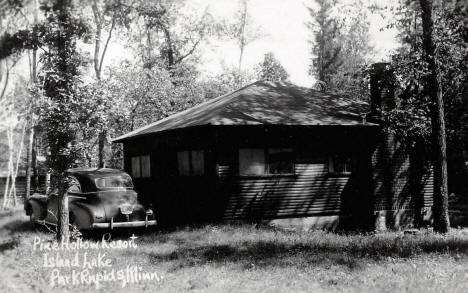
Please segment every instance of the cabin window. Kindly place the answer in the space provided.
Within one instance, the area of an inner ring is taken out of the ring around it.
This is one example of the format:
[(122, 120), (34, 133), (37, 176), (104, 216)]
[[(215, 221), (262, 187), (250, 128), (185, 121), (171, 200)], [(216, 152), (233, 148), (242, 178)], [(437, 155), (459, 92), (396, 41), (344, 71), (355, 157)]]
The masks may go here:
[(69, 186), (67, 190), (67, 192), (72, 193), (77, 193), (81, 192), (81, 187), (79, 181), (74, 177), (70, 176), (68, 179), (69, 181)]
[(268, 150), (268, 158), (269, 174), (294, 174), (294, 157), (293, 150), (288, 148), (272, 148)]
[(351, 158), (348, 156), (339, 155), (335, 155), (333, 156), (329, 156), (329, 173), (338, 174), (351, 174), (352, 169)]
[(239, 149), (239, 175), (258, 175), (273, 174), (271, 175), (280, 174), (294, 174), (294, 154), (292, 149), (286, 148), (274, 148), (266, 149), (260, 148), (262, 149)]
[(204, 150), (194, 150), (192, 151), (183, 151), (177, 153), (178, 169), (178, 174), (181, 176), (203, 176), (205, 172), (204, 157)]
[(131, 169), (133, 178), (140, 178), (141, 176), (140, 159), (140, 157), (138, 156), (131, 158)]
[(133, 178), (147, 178), (151, 176), (151, 172), (150, 155), (144, 155), (142, 156), (135, 156), (131, 158), (131, 169)]
[(239, 175), (261, 175), (265, 174), (265, 153), (264, 149), (239, 149)]

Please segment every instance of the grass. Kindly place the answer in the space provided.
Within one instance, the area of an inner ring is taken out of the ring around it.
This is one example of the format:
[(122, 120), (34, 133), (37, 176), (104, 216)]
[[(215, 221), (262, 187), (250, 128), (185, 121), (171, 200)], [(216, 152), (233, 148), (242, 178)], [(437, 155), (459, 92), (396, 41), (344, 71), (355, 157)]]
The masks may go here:
[[(122, 288), (120, 282), (106, 282), (101, 285), (106, 291), (121, 292), (135, 291), (168, 292), (190, 291), (199, 292), (413, 292), (468, 292), (468, 229), (456, 229), (444, 236), (424, 230), (413, 234), (394, 232), (374, 234), (338, 234), (321, 231), (301, 232), (287, 231), (269, 227), (249, 225), (211, 225), (197, 228), (183, 228), (172, 231), (156, 231), (139, 235), (136, 241), (138, 249), (110, 249), (87, 250), (88, 256), (95, 257), (100, 253), (106, 253), (106, 258), (112, 260), (112, 269), (123, 269), (128, 265), (139, 265), (143, 271), (156, 272), (163, 280), (142, 281)], [(32, 245), (35, 235), (46, 241), (52, 241), (53, 235), (44, 231), (32, 231), (21, 211), (0, 214), (0, 240), (1, 288), (9, 292), (71, 292), (96, 291), (92, 284), (50, 286), (51, 269), (43, 266), (44, 251), (33, 250)], [(72, 259), (75, 251), (64, 251), (58, 253), (60, 257)], [(127, 234), (114, 235), (115, 239), (127, 240)], [(70, 273), (72, 269), (66, 268), (60, 270), (64, 274)], [(92, 242), (100, 241), (95, 239), (87, 239)]]

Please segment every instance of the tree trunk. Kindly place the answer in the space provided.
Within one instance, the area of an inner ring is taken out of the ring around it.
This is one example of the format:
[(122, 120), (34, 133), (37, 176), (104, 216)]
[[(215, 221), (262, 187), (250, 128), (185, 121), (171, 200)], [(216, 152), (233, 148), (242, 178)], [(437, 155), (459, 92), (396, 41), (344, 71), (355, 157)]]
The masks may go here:
[[(67, 168), (69, 168), (69, 163), (65, 164), (61, 163), (57, 166), (55, 166), (56, 181), (58, 186), (58, 214), (57, 237), (58, 242), (65, 242), (69, 241), (69, 227), (68, 204), (68, 200), (67, 189), (68, 185), (65, 174)], [(58, 18), (60, 22), (60, 31), (66, 32), (59, 37), (56, 43), (57, 45), (57, 53), (59, 60), (57, 68), (59, 72), (67, 73), (70, 65), (68, 59), (70, 41), (73, 37), (71, 30), (69, 30), (70, 20), (69, 10), (72, 4), (70, 0), (58, 0), (56, 7), (57, 8)], [(52, 155), (59, 155), (61, 149)], [(62, 90), (68, 90), (66, 87)], [(67, 158), (62, 158), (63, 160), (67, 160)]]
[[(26, 120), (22, 128), (20, 144), (18, 150), (17, 149), (16, 163), (14, 171), (12, 175), (12, 189), (9, 193), (13, 193), (13, 205), (16, 206), (17, 204), (16, 180), (18, 175), (19, 166), (21, 162), (21, 157), (24, 144), (24, 139), (26, 131), (26, 126), (28, 123)], [(27, 110), (29, 111), (32, 109), (30, 108)]]
[[(26, 203), (30, 196), (31, 192), (31, 180), (32, 174), (33, 156), (34, 134), (35, 136), (34, 129), (33, 111), (34, 113), (33, 100), (30, 105), (31, 109), (28, 114), (28, 120), (30, 129), (29, 130), (29, 136), (27, 152), (27, 161), (26, 172), (25, 177), (26, 175), (25, 199), (24, 203)], [(30, 75), (30, 81), (34, 84), (36, 83), (37, 69), (37, 48), (34, 48), (32, 54), (32, 63)], [(38, 0), (34, 0), (34, 24), (38, 24)], [(30, 94), (31, 98), (34, 96)]]
[(102, 130), (99, 134), (98, 149), (99, 147), (99, 162), (98, 167), (100, 168), (104, 168), (105, 166), (105, 158), (104, 150), (106, 137), (106, 133), (105, 130)]
[(9, 205), (10, 197), (10, 189), (11, 191), (10, 182), (10, 178), (12, 178), (13, 168), (13, 133), (11, 126), (8, 126), (7, 130), (8, 146), (9, 157), (8, 162), (8, 171), (5, 188), (4, 196), (3, 200), (3, 204), (2, 206), (4, 210)]
[(37, 139), (36, 134), (35, 134), (32, 151), (32, 172), (33, 180), (34, 192), (38, 192), (37, 191), (40, 186), (39, 175), (38, 171), (37, 156)]
[(46, 175), (45, 176), (44, 191), (47, 196), (50, 192), (51, 178), (51, 176), (50, 171), (47, 171)]
[(57, 179), (58, 181), (58, 192), (59, 190), (58, 199), (58, 213), (57, 240), (61, 242), (65, 242), (69, 240), (69, 219), (68, 196), (67, 191), (68, 187), (68, 183), (66, 182), (66, 178), (64, 174), (60, 174)]
[(29, 123), (27, 124), (30, 124), (29, 136), (27, 152), (27, 163), (26, 172), (25, 176), (26, 176), (25, 198), (25, 203), (26, 203), (30, 196), (31, 192), (31, 181), (33, 158), (32, 154), (34, 141), (34, 129), (32, 119), (32, 117), (29, 117)]
[(100, 49), (101, 43), (102, 25), (102, 21), (96, 1), (93, 1), (92, 5), (92, 9), (96, 27), (95, 39), (94, 58), (93, 58), (95, 74), (98, 81), (100, 81), (101, 77), (101, 71), (99, 67), (100, 61)]
[(433, 203), (434, 229), (436, 232), (445, 233), (449, 231), (450, 225), (448, 211), (448, 197), (446, 143), (443, 96), (439, 77), (437, 71), (435, 45), (433, 39), (432, 1), (433, 0), (419, 0), (421, 8), (421, 12), (423, 31), (423, 41), (424, 57), (428, 65), (429, 73), (426, 82), (428, 93), (431, 99), (431, 112), (433, 151), (434, 184)]

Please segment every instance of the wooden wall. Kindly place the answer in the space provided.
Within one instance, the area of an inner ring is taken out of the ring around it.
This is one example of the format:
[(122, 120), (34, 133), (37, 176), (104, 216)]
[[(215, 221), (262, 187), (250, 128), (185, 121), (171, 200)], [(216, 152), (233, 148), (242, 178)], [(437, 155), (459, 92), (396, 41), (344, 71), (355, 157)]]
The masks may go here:
[(428, 158), (424, 156), (424, 150), (416, 148), (409, 148), (404, 145), (393, 135), (388, 133), (383, 132), (379, 134), (379, 143), (372, 156), (372, 161), (374, 197), (374, 208), (376, 219), (376, 229), (380, 230), (390, 228), (397, 228), (407, 226), (416, 226), (423, 225), (430, 215), (430, 209), (432, 206), (433, 182), (433, 176), (431, 168), (426, 163)]
[(267, 219), (287, 217), (321, 215), (343, 215), (343, 197), (354, 197), (356, 191), (352, 184), (351, 175), (331, 175), (328, 171), (328, 158), (318, 158), (314, 161), (301, 161), (301, 158), (297, 158), (295, 166), (295, 175), (255, 176), (234, 176), (225, 171), (233, 166), (218, 166), (221, 183), (220, 190), (225, 189), (225, 203), (223, 219)]
[[(144, 201), (152, 202), (160, 218), (161, 223), (178, 223), (204, 221), (238, 220), (251, 220), (256, 221), (267, 219), (338, 215), (346, 219), (345, 224), (369, 225), (372, 213), (370, 187), (371, 174), (370, 169), (371, 151), (375, 146), (373, 136), (376, 129), (365, 129), (340, 127), (324, 128), (285, 127), (281, 128), (249, 127), (229, 128), (209, 127), (202, 130), (188, 130), (183, 133), (172, 132), (156, 137), (148, 137), (125, 144), (124, 150), (126, 171), (130, 172), (129, 165), (131, 155), (151, 153), (153, 179), (134, 179), (135, 186)], [(238, 176), (237, 172), (238, 168), (237, 149), (247, 147), (289, 147), (295, 149), (295, 175)], [(204, 177), (177, 176), (176, 155), (177, 150), (201, 149), (205, 150), (206, 169)], [(345, 153), (353, 158), (356, 163), (355, 173), (347, 174), (331, 174), (328, 169), (328, 155)]]
[[(16, 178), (16, 192), (18, 197), (24, 197), (25, 195), (26, 179), (26, 177), (22, 176)], [(39, 176), (39, 185), (36, 189), (34, 185), (34, 180), (31, 180), (31, 194), (35, 189), (39, 192), (44, 192), (45, 186), (45, 176)], [(0, 194), (2, 195), (2, 199), (5, 190), (6, 178), (1, 176), (0, 181)], [(11, 185), (11, 180), (10, 183)]]

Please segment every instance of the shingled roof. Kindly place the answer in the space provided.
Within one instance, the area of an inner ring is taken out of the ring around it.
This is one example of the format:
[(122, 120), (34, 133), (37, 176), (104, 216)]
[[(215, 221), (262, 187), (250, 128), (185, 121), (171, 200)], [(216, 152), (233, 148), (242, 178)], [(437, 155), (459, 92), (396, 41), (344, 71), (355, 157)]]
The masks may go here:
[[(164, 131), (189, 127), (208, 125), (351, 125), (363, 125), (361, 115), (370, 111), (368, 103), (347, 97), (327, 94), (307, 88), (294, 85), (287, 82), (278, 82), (258, 81), (238, 90), (207, 101), (196, 106), (175, 114), (123, 135), (113, 140), (115, 142), (121, 142), (127, 139)], [(373, 125), (369, 123), (365, 125)]]

